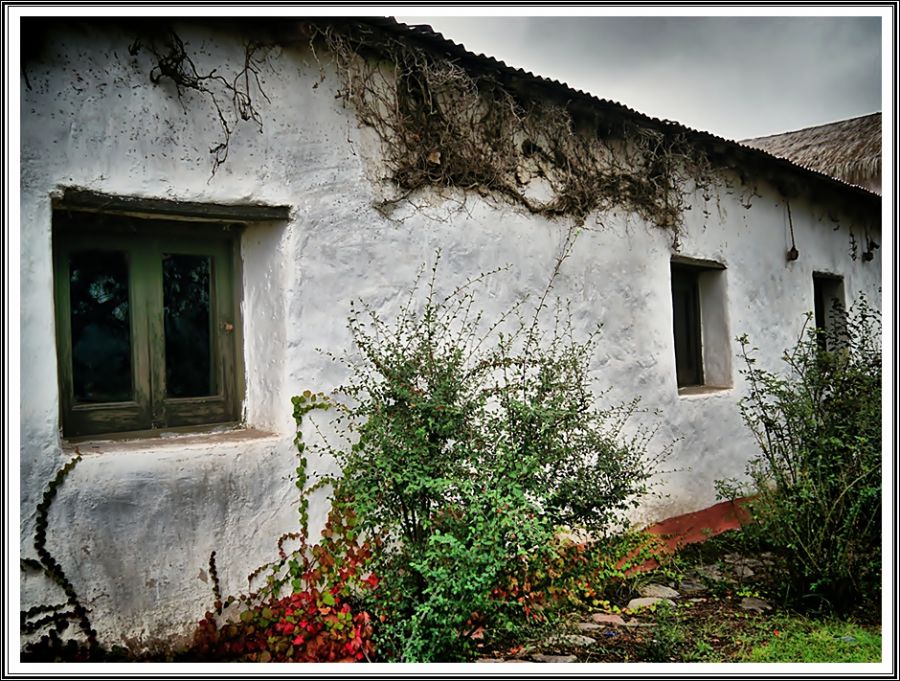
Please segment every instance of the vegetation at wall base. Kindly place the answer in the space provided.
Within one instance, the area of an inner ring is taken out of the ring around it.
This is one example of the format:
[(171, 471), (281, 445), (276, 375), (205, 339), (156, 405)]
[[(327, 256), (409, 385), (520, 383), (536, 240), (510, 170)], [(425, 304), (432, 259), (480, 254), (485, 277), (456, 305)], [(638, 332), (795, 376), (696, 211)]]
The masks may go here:
[[(639, 412), (635, 403), (599, 410), (586, 373), (596, 337), (577, 343), (565, 315), (558, 311), (548, 335), (539, 333), (538, 317), (513, 320), (511, 330), (476, 313), (476, 292), (487, 276), (468, 281), (443, 298), (435, 293), (436, 264), (424, 291), (413, 291), (396, 324), (387, 324), (365, 306), (349, 320), (360, 356), (352, 361), (352, 379), (336, 397), (307, 392), (295, 398), (299, 530), (278, 539), (278, 558), (251, 573), (246, 595), (223, 596), (214, 552), (209, 561), (214, 605), (198, 624), (189, 647), (152, 655), (101, 647), (73, 588), (45, 547), (50, 502), (77, 459), (55, 476), (38, 510), (37, 557), (23, 567), (41, 569), (67, 593), (69, 606), (38, 606), (21, 614), (30, 631), (47, 625), (45, 637), (23, 649), (23, 660), (56, 661), (469, 661), (483, 657), (537, 659), (537, 651), (569, 654), (584, 662), (878, 662), (882, 640), (875, 609), (848, 611), (877, 601), (881, 538), (872, 528), (880, 510), (880, 360), (876, 314), (860, 300), (822, 350), (819, 331), (808, 333), (785, 358), (792, 373), (783, 377), (758, 368), (745, 339), (743, 347), (751, 393), (743, 405), (744, 418), (760, 440), (762, 454), (751, 467), (753, 522), (664, 561), (649, 536), (627, 532), (623, 514), (652, 489), (651, 477), (667, 450), (648, 456), (651, 430), (626, 438), (625, 423)], [(689, 570), (695, 583), (699, 568), (732, 569), (736, 554), (753, 554), (761, 567), (753, 577), (709, 580), (693, 596), (631, 612), (625, 604), (650, 584), (681, 588)], [(336, 458), (341, 474), (314, 480), (308, 474), (303, 421), (312, 410), (333, 412), (349, 446), (317, 445)], [(331, 486), (332, 508), (317, 542), (308, 539), (309, 496), (326, 485)], [(559, 634), (586, 622), (596, 642), (587, 648)], [(69, 619), (81, 623), (84, 635), (71, 640), (61, 636)], [(663, 565), (650, 572), (632, 572), (653, 557)], [(842, 614), (841, 620), (808, 606), (814, 601)], [(761, 596), (772, 602), (752, 611)], [(619, 616), (628, 622), (597, 625)]]
[[(62, 567), (46, 546), (50, 507), (60, 487), (81, 459), (80, 453), (76, 451), (76, 455), (62, 467), (48, 484), (41, 501), (36, 508), (34, 547), (38, 559), (28, 558), (22, 560), (22, 570), (30, 570), (43, 574), (61, 589), (66, 598), (64, 602), (56, 604), (40, 604), (20, 612), (21, 633), (25, 637), (37, 637), (27, 641), (22, 651), (22, 658), (27, 660), (82, 661), (102, 659), (105, 653), (98, 644), (96, 631), (92, 627), (87, 611)], [(67, 633), (72, 622), (79, 624), (80, 633), (73, 637)]]
[(444, 297), (436, 293), (437, 257), (428, 281), (414, 287), (395, 321), (388, 322), (364, 305), (353, 310), (348, 324), (358, 355), (348, 360), (352, 379), (339, 391), (346, 399), (341, 421), (350, 432), (352, 445), (328, 449), (342, 471), (336, 488), (353, 499), (364, 532), (380, 537), (382, 549), (372, 559), (381, 584), (366, 605), (378, 616), (374, 635), (381, 656), (402, 661), (459, 661), (471, 659), (479, 646), (518, 639), (554, 622), (549, 567), (559, 560), (558, 530), (563, 526), (587, 529), (600, 541), (623, 529), (624, 513), (651, 489), (651, 478), (668, 449), (648, 456), (652, 431), (637, 429), (628, 437), (624, 425), (639, 412), (637, 402), (599, 409), (588, 367), (597, 343), (597, 333), (580, 342), (562, 307), (549, 320), (550, 333), (541, 330), (547, 312), (541, 300), (532, 316), (520, 316), (520, 306), (501, 319), (484, 319), (477, 298), (494, 272), (464, 282)]
[(809, 323), (794, 348), (784, 352), (785, 373), (775, 373), (759, 366), (746, 337), (740, 338), (750, 395), (741, 402), (743, 419), (757, 439), (761, 452), (748, 466), (749, 487), (735, 481), (718, 482), (720, 497), (756, 495), (747, 507), (753, 517), (740, 534), (750, 545), (768, 547), (782, 557), (788, 573), (784, 598), (809, 610), (848, 612), (863, 602), (878, 602), (881, 591), (881, 341), (880, 314), (861, 296), (848, 312), (837, 308), (831, 330), (814, 329)]
[(299, 531), (283, 535), (278, 542), (279, 560), (258, 567), (248, 578), (249, 587), (262, 577), (266, 580), (259, 590), (222, 600), (213, 552), (209, 562), (216, 606), (198, 624), (190, 647), (179, 654), (179, 658), (204, 661), (291, 662), (353, 662), (371, 659), (374, 653), (372, 641), (373, 622), (369, 612), (362, 607), (363, 593), (377, 587), (379, 579), (371, 570), (373, 544), (360, 534), (352, 498), (336, 494), (319, 540), (315, 545), (308, 540), (308, 496), (323, 484), (308, 485), (306, 450), (302, 429), (305, 417), (312, 411), (332, 409), (332, 404), (326, 395), (306, 391), (292, 400), (296, 431), (294, 443), (299, 457), (296, 485), (300, 491), (299, 514)]

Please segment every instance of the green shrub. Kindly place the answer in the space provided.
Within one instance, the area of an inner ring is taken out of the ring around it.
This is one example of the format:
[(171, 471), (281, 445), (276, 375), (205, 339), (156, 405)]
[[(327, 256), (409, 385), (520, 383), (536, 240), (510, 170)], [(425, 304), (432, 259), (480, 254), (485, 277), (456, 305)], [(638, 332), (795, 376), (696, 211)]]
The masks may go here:
[[(436, 265), (419, 310), (415, 290), (394, 324), (365, 307), (351, 313), (349, 327), (361, 360), (351, 363), (354, 375), (342, 392), (350, 398), (343, 422), (355, 432), (351, 447), (332, 451), (342, 469), (339, 491), (353, 500), (364, 529), (384, 540), (373, 567), (382, 581), (371, 606), (380, 616), (376, 635), (381, 655), (405, 661), (464, 660), (474, 655), (477, 635), (486, 645), (521, 637), (527, 628), (548, 621), (543, 593), (530, 587), (536, 568), (553, 561), (559, 526), (586, 527), (602, 538), (622, 527), (624, 515), (647, 490), (661, 456), (646, 456), (651, 432), (641, 430), (626, 439), (624, 425), (638, 410), (636, 401), (610, 409), (598, 408), (589, 369), (598, 334), (577, 342), (567, 317), (558, 310), (551, 333), (540, 332), (541, 305), (532, 318), (485, 320), (477, 310), (475, 293), (489, 275), (470, 280), (442, 299), (434, 291)], [(504, 323), (514, 331), (503, 334)]]
[(741, 404), (742, 416), (760, 445), (760, 454), (749, 463), (750, 489), (741, 489), (730, 482), (720, 483), (720, 496), (758, 495), (749, 506), (753, 521), (744, 526), (743, 535), (775, 549), (784, 557), (794, 598), (824, 599), (832, 608), (847, 610), (866, 596), (876, 598), (880, 591), (881, 547), (881, 372), (880, 315), (861, 297), (847, 315), (840, 309), (832, 332), (807, 327), (795, 346), (783, 355), (787, 370), (779, 375), (758, 366), (746, 337), (740, 338), (749, 393)]

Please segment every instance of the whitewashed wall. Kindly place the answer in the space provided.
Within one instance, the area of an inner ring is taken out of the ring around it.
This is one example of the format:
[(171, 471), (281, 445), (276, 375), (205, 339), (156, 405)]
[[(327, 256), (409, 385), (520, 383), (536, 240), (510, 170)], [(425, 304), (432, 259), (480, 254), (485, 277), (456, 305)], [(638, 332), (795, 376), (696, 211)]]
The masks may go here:
[[(228, 160), (211, 179), (209, 149), (219, 138), (215, 114), (206, 101), (189, 94), (185, 112), (170, 83), (150, 84), (147, 53), (129, 57), (130, 34), (79, 28), (57, 35), (41, 60), (28, 66), (29, 90), (22, 81), (21, 308), (21, 470), (23, 555), (33, 555), (34, 508), (46, 483), (68, 456), (60, 443), (51, 261), (51, 197), (69, 186), (118, 195), (205, 202), (291, 205), (291, 218), (283, 224), (254, 225), (242, 235), (244, 352), (247, 384), (245, 422), (270, 436), (148, 440), (90, 450), (63, 486), (51, 512), (48, 543), (91, 611), (104, 642), (139, 644), (186, 631), (212, 602), (206, 562), (215, 549), (225, 592), (238, 592), (250, 570), (275, 556), (275, 538), (295, 525), (291, 396), (307, 389), (329, 391), (345, 376), (315, 349), (348, 350), (346, 315), (351, 298), (363, 298), (388, 314), (438, 247), (443, 251), (442, 285), (451, 286), (473, 274), (507, 264), (511, 270), (483, 302), (488, 314), (500, 314), (519, 296), (543, 291), (569, 224), (555, 223), (470, 195), (464, 211), (449, 212), (436, 200), (427, 211), (400, 210), (402, 220), (388, 221), (372, 207), (379, 196), (376, 146), (334, 94), (340, 81), (325, 67), (325, 81), (315, 88), (321, 68), (307, 53), (285, 49), (261, 75), (272, 103), (260, 102), (264, 133), (247, 124), (237, 127)], [(634, 518), (642, 523), (714, 504), (714, 479), (740, 474), (755, 445), (741, 423), (736, 404), (744, 389), (733, 358), (734, 389), (679, 398), (675, 380), (669, 262), (672, 254), (670, 234), (623, 215), (602, 215), (580, 235), (554, 289), (571, 300), (575, 317), (586, 330), (599, 320), (605, 329), (595, 366), (598, 389), (610, 387), (609, 401), (641, 396), (646, 407), (660, 409), (664, 418), (656, 443), (679, 440), (662, 489), (669, 496), (648, 502)], [(812, 271), (843, 274), (848, 301), (864, 290), (877, 299), (881, 262), (851, 261), (847, 226), (835, 227), (825, 211), (798, 200), (791, 203), (799, 260), (785, 262), (790, 243), (785, 206), (771, 188), (761, 183), (749, 209), (740, 204), (742, 189), (722, 191), (710, 203), (697, 196), (687, 216), (681, 254), (726, 264), (726, 309), (732, 355), (738, 352), (733, 337), (747, 332), (770, 367), (797, 336), (805, 313), (813, 307)], [(242, 55), (241, 42), (229, 36), (185, 28), (181, 34), (200, 55), (198, 70), (216, 67), (227, 73)], [(27, 577), (23, 592), (26, 602), (55, 601), (44, 582)], [(321, 522), (325, 507), (313, 508), (313, 522)]]

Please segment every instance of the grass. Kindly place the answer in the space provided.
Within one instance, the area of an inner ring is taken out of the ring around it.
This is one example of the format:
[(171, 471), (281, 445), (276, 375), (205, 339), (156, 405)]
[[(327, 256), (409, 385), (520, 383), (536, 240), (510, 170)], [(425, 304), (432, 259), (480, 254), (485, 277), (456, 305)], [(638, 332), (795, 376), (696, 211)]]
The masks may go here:
[(736, 663), (745, 662), (772, 663), (877, 663), (881, 661), (881, 635), (876, 627), (864, 627), (854, 623), (835, 619), (811, 619), (797, 614), (784, 612), (771, 616), (727, 617), (703, 623), (695, 621), (681, 621), (682, 639), (691, 642), (689, 646), (682, 646), (678, 653), (679, 661), (692, 662)]
[(655, 612), (646, 611), (646, 620), (654, 622), (654, 634), (641, 648), (638, 657), (644, 661), (659, 662), (712, 662), (719, 663), (742, 662), (778, 663), (877, 663), (881, 661), (881, 636), (879, 628), (836, 619), (812, 619), (799, 614), (785, 611), (770, 616), (735, 611), (734, 606), (694, 613), (680, 604), (677, 610), (660, 609)]
[(881, 661), (881, 634), (871, 629), (848, 622), (833, 619), (813, 620), (797, 616), (783, 615), (769, 620), (769, 631), (760, 636), (741, 661), (769, 663), (788, 663), (792, 662), (807, 663), (876, 663)]

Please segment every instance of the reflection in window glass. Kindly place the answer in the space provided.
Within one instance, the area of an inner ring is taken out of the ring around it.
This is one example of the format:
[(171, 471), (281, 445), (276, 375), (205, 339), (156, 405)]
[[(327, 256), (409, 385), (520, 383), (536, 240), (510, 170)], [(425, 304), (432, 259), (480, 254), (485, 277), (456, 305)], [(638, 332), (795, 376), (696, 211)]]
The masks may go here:
[(70, 295), (73, 383), (75, 402), (96, 403), (130, 401), (133, 396), (132, 383), (128, 264), (126, 253), (118, 251), (84, 251), (70, 255)]
[(216, 392), (211, 373), (210, 292), (210, 258), (206, 256), (165, 254), (163, 261), (164, 322), (165, 328), (166, 392), (168, 397), (194, 397), (211, 395)]

